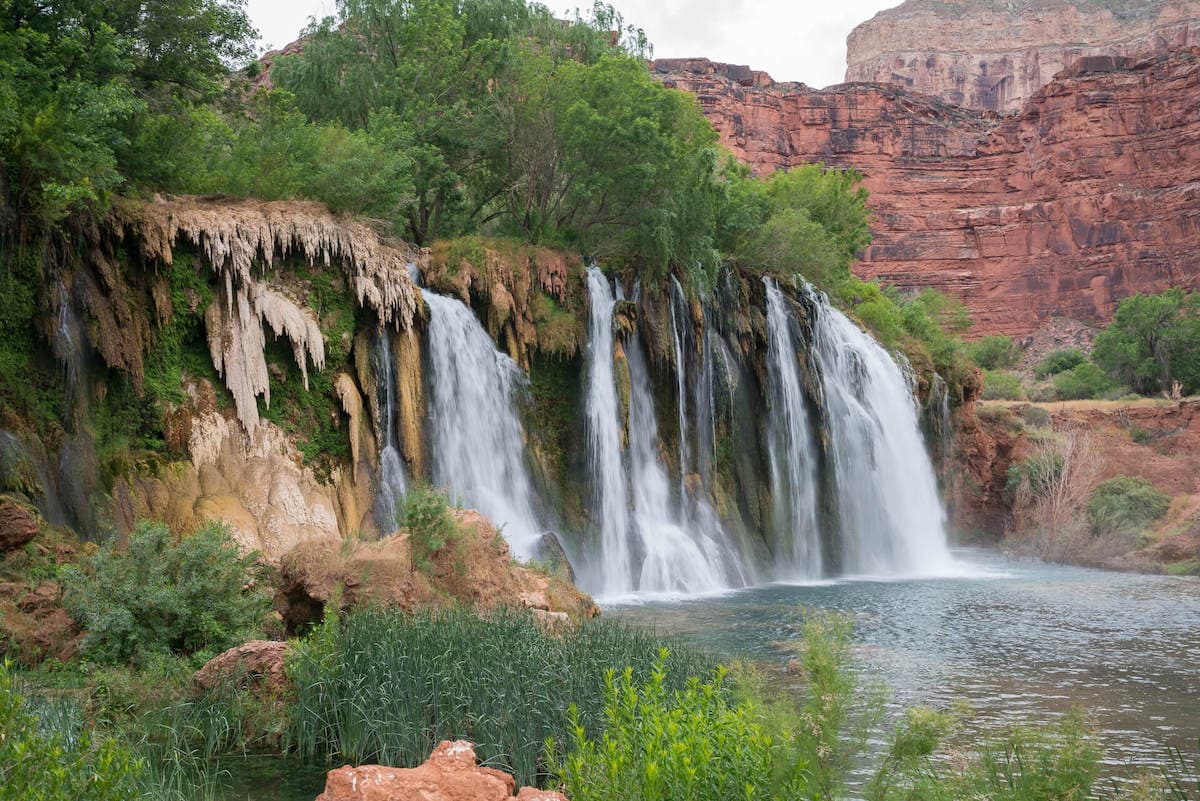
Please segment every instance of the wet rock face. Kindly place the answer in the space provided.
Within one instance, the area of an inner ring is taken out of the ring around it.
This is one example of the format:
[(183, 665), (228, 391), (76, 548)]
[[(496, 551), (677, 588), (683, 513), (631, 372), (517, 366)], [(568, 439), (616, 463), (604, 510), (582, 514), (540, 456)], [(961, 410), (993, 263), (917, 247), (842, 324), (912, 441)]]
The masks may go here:
[[(512, 776), (499, 770), (478, 766), (472, 743), (461, 741), (442, 741), (434, 750), (427, 761), (418, 767), (408, 769), (369, 765), (353, 768), (348, 766), (328, 772), (325, 790), (316, 801), (392, 801), (396, 799), (421, 799), (425, 801), (514, 801), (515, 782)], [(515, 796), (516, 801), (568, 801), (561, 794), (524, 786)]]
[(1103, 324), (1110, 318), (1119, 299), (1141, 292), (1159, 292), (1171, 286), (1195, 287), (1200, 281), (1200, 170), (1200, 48), (1137, 60), (1093, 59), (1076, 66), (1036, 92), (1018, 115), (1008, 117), (951, 106), (892, 86), (853, 84), (818, 90), (756, 78), (753, 87), (738, 81), (723, 64), (658, 62), (654, 72), (664, 84), (694, 93), (727, 147), (759, 173), (818, 161), (859, 170), (871, 195), (873, 241), (855, 272), (909, 288), (932, 288), (961, 297), (973, 315), (972, 335), (1026, 335), (1055, 315)]
[(857, 26), (847, 38), (847, 81), (891, 84), (968, 108), (1009, 113), (1019, 112), (1030, 98), (1059, 73), (1086, 57), (1135, 57), (1172, 48), (1200, 45), (1200, 3), (1195, 0), (1144, 0), (1117, 4), (1092, 0), (1057, 1), (1039, 0), (1001, 4), (979, 0), (909, 0)]

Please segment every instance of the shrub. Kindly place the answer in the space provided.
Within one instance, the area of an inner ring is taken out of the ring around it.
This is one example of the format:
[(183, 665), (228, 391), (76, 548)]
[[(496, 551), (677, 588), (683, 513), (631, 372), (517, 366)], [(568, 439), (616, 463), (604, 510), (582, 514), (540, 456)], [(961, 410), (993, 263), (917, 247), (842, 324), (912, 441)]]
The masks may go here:
[(1172, 391), (1177, 381), (1183, 394), (1192, 394), (1200, 389), (1200, 294), (1175, 288), (1158, 295), (1135, 295), (1120, 302), (1111, 324), (1096, 337), (1093, 360), (1115, 380), (1144, 394), (1160, 391)]
[(1008, 372), (989, 370), (984, 370), (984, 377), (982, 398), (986, 400), (1025, 400), (1025, 390), (1018, 375)]
[[(532, 784), (547, 778), (544, 747), (547, 737), (564, 744), (572, 738), (564, 711), (573, 704), (588, 736), (597, 737), (604, 724), (605, 670), (618, 665), (632, 666), (634, 682), (647, 682), (658, 663), (661, 639), (611, 620), (595, 620), (552, 634), (525, 612), (502, 611), (484, 614), (461, 609), (406, 614), (398, 610), (357, 611), (339, 623), (333, 615), (299, 646), (290, 669), (296, 688), (288, 742), (305, 757), (336, 757), (353, 763), (376, 762), (397, 766), (418, 766), (441, 739), (471, 738), (482, 761), (514, 773), (519, 784)], [(666, 663), (665, 692), (686, 689), (688, 676), (710, 675), (716, 664), (685, 646), (673, 645)]]
[(554, 766), (564, 793), (576, 801), (603, 801), (620, 798), (636, 798), (645, 801), (684, 799), (695, 801), (771, 798), (774, 750), (772, 737), (756, 719), (755, 708), (749, 703), (735, 704), (730, 700), (723, 685), (724, 671), (720, 669), (709, 683), (692, 677), (683, 689), (670, 692), (665, 688), (667, 650), (662, 650), (644, 686), (635, 685), (632, 668), (626, 668), (618, 680), (611, 669), (605, 675), (605, 730), (598, 740), (589, 737), (574, 705), (567, 713), (571, 729), (570, 752)]
[(1035, 377), (1042, 378), (1055, 375), (1075, 367), (1087, 361), (1087, 357), (1077, 348), (1059, 350), (1052, 352), (1042, 359), (1035, 368)]
[(1041, 407), (1033, 406), (1022, 406), (1018, 413), (1021, 419), (1027, 424), (1036, 428), (1052, 428), (1052, 418), (1049, 412)]
[(1142, 532), (1154, 522), (1165, 515), (1170, 505), (1170, 497), (1142, 478), (1127, 476), (1118, 476), (1097, 485), (1092, 492), (1087, 505), (1087, 516), (1094, 532), (1098, 534), (1110, 533), (1133, 536)]
[(1084, 399), (1094, 399), (1102, 397), (1111, 392), (1116, 386), (1101, 369), (1091, 362), (1085, 362), (1054, 376), (1053, 383), (1058, 397), (1063, 400)]
[(0, 663), (0, 793), (4, 798), (37, 799), (41, 801), (121, 801), (141, 797), (140, 784), (146, 766), (131, 751), (110, 738), (95, 739), (86, 731), (78, 730), (79, 717), (37, 713), (22, 696), (7, 663)]
[(163, 524), (142, 522), (130, 535), (127, 550), (121, 551), (110, 541), (93, 557), (85, 570), (70, 569), (65, 577), (67, 610), (87, 629), (82, 649), (89, 658), (102, 663), (145, 663), (155, 654), (173, 653), (187, 655), (202, 651), (221, 651), (240, 643), (255, 629), (271, 606), (267, 592), (256, 584), (256, 554), (243, 555), (224, 524), (207, 522), (191, 535), (177, 540)]
[(867, 789), (867, 801), (957, 801), (961, 799), (990, 799), (994, 801), (1083, 801), (1090, 798), (1099, 773), (1101, 752), (1080, 716), (1072, 713), (1055, 726), (1042, 729), (1016, 727), (989, 739), (972, 754), (951, 759), (931, 759), (930, 740), (946, 734), (950, 729), (944, 720), (931, 720), (922, 714), (914, 717), (911, 713), (898, 734), (893, 737), (891, 751)]
[(410, 546), (410, 568), (414, 571), (429, 572), (432, 556), (445, 545), (455, 543), (461, 534), (452, 514), (445, 494), (427, 486), (417, 486), (410, 489), (406, 494), (398, 523), (408, 531)]
[(1015, 366), (1019, 357), (1019, 351), (1011, 338), (1006, 336), (988, 336), (972, 342), (967, 345), (967, 356), (982, 369), (991, 371)]

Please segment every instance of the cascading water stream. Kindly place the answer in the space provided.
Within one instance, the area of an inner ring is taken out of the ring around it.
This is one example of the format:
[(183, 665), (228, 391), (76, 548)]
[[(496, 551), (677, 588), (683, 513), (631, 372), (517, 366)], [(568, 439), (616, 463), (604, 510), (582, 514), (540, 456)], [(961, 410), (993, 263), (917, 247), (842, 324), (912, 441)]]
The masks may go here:
[(530, 558), (542, 533), (534, 507), (534, 491), (525, 460), (522, 428), (515, 407), (526, 378), (516, 362), (496, 349), (493, 341), (467, 305), (426, 290), (422, 291), (430, 312), (427, 334), (429, 358), (430, 398), (429, 406), (434, 483), (450, 491), (451, 498), (481, 512), (502, 531), (516, 556)]
[(659, 438), (645, 359), (635, 333), (625, 345), (625, 363), (629, 371), (628, 448), (622, 457), (620, 409), (617, 401), (612, 322), (616, 300), (606, 279), (594, 266), (588, 272), (591, 312), (587, 412), (601, 550), (598, 586), (604, 596), (639, 592), (709, 592), (745, 582), (737, 555), (731, 551), (714, 515), (704, 501), (694, 500), (679, 486), (673, 487), (658, 452)]
[(395, 428), (396, 414), (396, 391), (394, 358), (389, 330), (384, 329), (377, 333), (373, 346), (372, 358), (378, 382), (378, 396), (381, 401), (381, 415), (383, 419), (383, 444), (380, 454), (380, 484), (376, 500), (376, 519), (382, 530), (389, 531), (397, 526), (398, 508), (407, 491), (407, 482), (403, 463), (400, 455)]
[(885, 349), (829, 303), (824, 296), (809, 290), (813, 311), (813, 353), (820, 372), (840, 523), (841, 562), (844, 573), (876, 575), (940, 575), (954, 572), (954, 563), (946, 546), (945, 519), (932, 466), (919, 431), (916, 405), (905, 374)]
[(586, 417), (590, 464), (594, 493), (594, 509), (599, 529), (599, 555), (594, 561), (590, 584), (600, 593), (610, 595), (628, 592), (633, 588), (633, 556), (630, 549), (628, 503), (614, 362), (613, 319), (616, 300), (607, 281), (599, 270), (594, 267), (588, 269), (589, 321)]
[(772, 413), (769, 425), (769, 456), (776, 531), (775, 539), (776, 577), (783, 579), (810, 579), (822, 576), (823, 568), (817, 513), (817, 480), (815, 450), (801, 383), (792, 320), (781, 292), (773, 279), (764, 278), (767, 301), (767, 317), (769, 400)]

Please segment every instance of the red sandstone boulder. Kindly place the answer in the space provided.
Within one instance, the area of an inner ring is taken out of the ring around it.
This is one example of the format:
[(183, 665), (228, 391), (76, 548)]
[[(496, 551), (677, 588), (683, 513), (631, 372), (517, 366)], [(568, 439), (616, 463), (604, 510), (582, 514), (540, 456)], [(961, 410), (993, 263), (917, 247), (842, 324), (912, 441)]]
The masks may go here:
[[(409, 769), (370, 765), (353, 768), (348, 766), (328, 772), (325, 790), (316, 801), (513, 801), (515, 782), (511, 775), (495, 769), (478, 766), (471, 742), (460, 740), (453, 742), (442, 740), (422, 766)], [(524, 787), (514, 796), (517, 801), (568, 801), (562, 794)]]
[(2, 495), (0, 499), (0, 554), (21, 546), (33, 539), (40, 529), (40, 518), (35, 508), (23, 496), (13, 495)]
[(292, 647), (285, 642), (259, 640), (249, 642), (228, 650), (208, 661), (193, 677), (194, 683), (201, 689), (210, 690), (220, 686), (236, 685), (240, 687), (249, 687), (268, 695), (277, 696), (285, 692), (290, 683), (286, 671), (286, 660)]

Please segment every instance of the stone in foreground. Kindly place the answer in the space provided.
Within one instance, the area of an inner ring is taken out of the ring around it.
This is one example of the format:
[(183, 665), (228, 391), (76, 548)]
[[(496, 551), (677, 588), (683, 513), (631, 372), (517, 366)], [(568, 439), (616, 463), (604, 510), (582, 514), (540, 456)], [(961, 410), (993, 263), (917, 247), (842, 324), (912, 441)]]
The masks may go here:
[(325, 791), (315, 801), (455, 801), (529, 801), (568, 801), (562, 794), (524, 787), (514, 796), (515, 779), (507, 773), (478, 765), (472, 743), (465, 740), (440, 742), (425, 763), (415, 768), (394, 768), (376, 765), (366, 765), (355, 768), (347, 766), (328, 772)]

